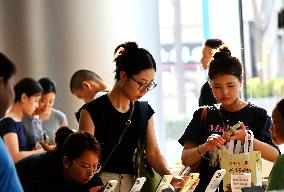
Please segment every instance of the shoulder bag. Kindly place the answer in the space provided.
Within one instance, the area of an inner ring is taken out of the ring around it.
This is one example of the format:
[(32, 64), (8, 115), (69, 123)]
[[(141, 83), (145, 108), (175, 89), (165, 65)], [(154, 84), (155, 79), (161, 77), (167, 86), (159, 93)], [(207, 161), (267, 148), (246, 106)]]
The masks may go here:
[(136, 173), (136, 177), (145, 177), (146, 181), (143, 186), (141, 190), (141, 192), (154, 192), (159, 184), (160, 180), (161, 180), (161, 176), (157, 173), (155, 171), (149, 164), (145, 153), (146, 145), (146, 134), (148, 119), (148, 103), (147, 101), (144, 101), (140, 102), (140, 117), (139, 132), (138, 145), (136, 151), (135, 163)]

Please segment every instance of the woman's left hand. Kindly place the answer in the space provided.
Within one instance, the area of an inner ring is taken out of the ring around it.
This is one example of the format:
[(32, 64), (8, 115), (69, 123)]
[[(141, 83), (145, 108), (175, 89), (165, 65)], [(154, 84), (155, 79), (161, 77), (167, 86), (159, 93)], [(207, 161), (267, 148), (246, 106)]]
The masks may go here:
[(193, 192), (199, 183), (200, 179), (198, 178), (191, 187), (189, 191), (187, 192)]
[(245, 139), (246, 133), (245, 129), (246, 130), (244, 123), (243, 125), (243, 122), (237, 122), (240, 124), (240, 128), (236, 130), (234, 130), (231, 126), (230, 129), (231, 133), (232, 131), (232, 136), (230, 136), (226, 133), (224, 133), (223, 137), (226, 141), (233, 140), (240, 140), (243, 144)]

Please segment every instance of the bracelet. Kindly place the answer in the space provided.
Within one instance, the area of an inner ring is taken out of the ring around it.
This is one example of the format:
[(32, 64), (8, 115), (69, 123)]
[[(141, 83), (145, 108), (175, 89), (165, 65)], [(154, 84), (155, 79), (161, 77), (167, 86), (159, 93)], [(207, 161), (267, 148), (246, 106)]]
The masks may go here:
[(201, 153), (200, 148), (200, 144), (196, 149), (199, 155), (203, 158), (210, 161), (210, 159), (208, 159), (208, 158), (204, 156), (205, 155)]
[(200, 152), (200, 144), (196, 149), (199, 155), (202, 156), (204, 155)]

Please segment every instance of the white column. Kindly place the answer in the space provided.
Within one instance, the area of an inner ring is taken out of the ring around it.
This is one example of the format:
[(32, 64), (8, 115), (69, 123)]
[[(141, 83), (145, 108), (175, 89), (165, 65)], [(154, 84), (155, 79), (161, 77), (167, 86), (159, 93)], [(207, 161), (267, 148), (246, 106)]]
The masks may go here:
[(156, 80), (159, 85), (156, 89), (148, 93), (146, 97), (141, 99), (149, 99), (150, 103), (156, 112), (155, 119), (156, 135), (158, 136), (160, 144), (164, 146), (164, 129), (162, 103), (161, 69), (160, 65), (159, 44), (158, 0), (86, 0), (82, 1), (72, 0), (59, 0), (55, 1), (35, 0), (20, 1), (12, 0), (7, 1), (0, 1), (0, 50), (7, 54), (17, 63), (18, 79), (24, 76), (30, 76), (37, 79), (44, 76), (48, 76), (57, 82), (58, 91), (56, 101), (56, 107), (66, 113), (68, 118), (70, 127), (77, 129), (78, 125), (74, 117), (74, 113), (83, 103), (79, 102), (70, 92), (69, 84), (70, 78), (74, 71), (81, 69), (86, 69), (93, 70), (105, 79), (108, 83), (113, 84), (114, 74), (113, 52), (116, 46), (127, 41), (136, 41), (140, 46), (145, 48), (153, 54), (158, 66), (158, 71), (156, 76)]

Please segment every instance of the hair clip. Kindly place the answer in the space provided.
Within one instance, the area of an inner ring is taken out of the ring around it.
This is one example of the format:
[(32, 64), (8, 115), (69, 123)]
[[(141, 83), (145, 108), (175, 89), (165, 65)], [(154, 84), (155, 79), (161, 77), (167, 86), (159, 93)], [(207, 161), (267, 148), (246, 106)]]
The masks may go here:
[(125, 51), (126, 50), (122, 47), (121, 47), (116, 51), (115, 56), (115, 60), (118, 56), (122, 55), (123, 55), (123, 54)]

